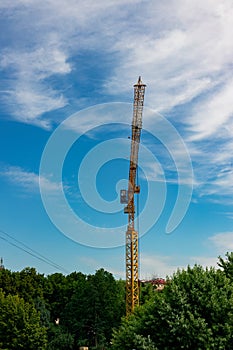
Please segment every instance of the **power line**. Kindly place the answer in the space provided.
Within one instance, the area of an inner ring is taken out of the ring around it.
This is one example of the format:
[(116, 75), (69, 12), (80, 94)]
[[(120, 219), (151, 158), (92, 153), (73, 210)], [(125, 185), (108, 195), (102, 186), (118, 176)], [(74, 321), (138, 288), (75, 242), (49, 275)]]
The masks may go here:
[(4, 237), (0, 236), (0, 240), (1, 239), (5, 241), (11, 245), (23, 251), (32, 256), (57, 269), (66, 273), (69, 273), (69, 271), (67, 270), (62, 266), (52, 261), (51, 259), (47, 258), (43, 255), (31, 248), (27, 245), (15, 238), (13, 236), (6, 232), (1, 229), (0, 228), (0, 232), (19, 244), (24, 247), (21, 247), (15, 243), (11, 242), (11, 241)]

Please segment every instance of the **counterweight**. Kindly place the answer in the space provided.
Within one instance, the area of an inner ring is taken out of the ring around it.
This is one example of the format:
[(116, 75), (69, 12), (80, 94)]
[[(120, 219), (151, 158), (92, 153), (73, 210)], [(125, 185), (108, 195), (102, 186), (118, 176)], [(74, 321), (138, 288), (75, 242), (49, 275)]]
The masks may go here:
[(138, 271), (139, 267), (138, 250), (138, 233), (135, 229), (134, 225), (135, 213), (135, 209), (134, 194), (139, 194), (140, 188), (136, 182), (136, 178), (138, 165), (138, 157), (139, 147), (142, 125), (142, 115), (144, 100), (145, 89), (146, 85), (142, 83), (140, 76), (137, 83), (134, 86), (134, 99), (133, 114), (132, 127), (131, 142), (130, 165), (129, 170), (128, 191), (122, 190), (121, 197), (122, 202), (128, 204), (123, 211), (128, 214), (128, 225), (126, 235), (126, 314), (128, 315), (134, 311), (135, 306), (139, 305), (139, 280)]

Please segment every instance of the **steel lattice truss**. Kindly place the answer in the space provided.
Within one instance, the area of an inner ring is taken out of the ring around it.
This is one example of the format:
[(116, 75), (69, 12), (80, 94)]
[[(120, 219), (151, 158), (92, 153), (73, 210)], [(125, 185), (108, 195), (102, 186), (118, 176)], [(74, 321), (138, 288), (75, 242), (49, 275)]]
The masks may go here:
[(126, 235), (126, 314), (128, 315), (134, 311), (135, 306), (139, 305), (139, 280), (138, 271), (139, 267), (138, 250), (138, 233), (135, 229), (134, 225), (135, 215), (135, 209), (134, 194), (139, 194), (140, 188), (136, 182), (137, 169), (138, 165), (138, 156), (142, 124), (142, 115), (144, 100), (145, 89), (146, 85), (142, 83), (141, 78), (139, 76), (138, 83), (134, 85), (134, 98), (133, 119), (132, 124), (131, 147), (130, 159), (129, 178), (126, 205), (124, 212), (128, 214), (128, 225)]

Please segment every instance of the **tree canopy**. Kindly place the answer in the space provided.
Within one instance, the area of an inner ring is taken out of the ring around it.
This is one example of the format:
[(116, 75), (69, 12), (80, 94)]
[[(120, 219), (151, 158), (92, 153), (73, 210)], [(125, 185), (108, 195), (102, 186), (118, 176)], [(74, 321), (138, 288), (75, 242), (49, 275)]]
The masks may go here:
[[(10, 315), (11, 307), (8, 312), (2, 312), (1, 313), (2, 321), (8, 329), (8, 333), (4, 331), (3, 325), (0, 335), (0, 349), (11, 349), (7, 334), (9, 333), (9, 340), (11, 332), (21, 333), (21, 326), (24, 327), (20, 322), (20, 317), (24, 320), (28, 319), (27, 328), (31, 321), (35, 318), (35, 326), (39, 328), (34, 333), (35, 337), (42, 332), (47, 340), (48, 344), (46, 349), (50, 350), (57, 349), (70, 349), (77, 348), (82, 345), (86, 345), (93, 348), (109, 346), (112, 335), (112, 328), (120, 326), (121, 318), (125, 312), (125, 298), (124, 283), (115, 280), (112, 274), (103, 269), (97, 270), (94, 275), (85, 275), (80, 272), (74, 272), (66, 276), (60, 273), (56, 273), (46, 276), (37, 273), (34, 268), (26, 268), (19, 272), (12, 272), (8, 270), (0, 270), (0, 285), (4, 292), (1, 297), (1, 312), (2, 311), (6, 304), (13, 303), (18, 305), (18, 319), (18, 323), (14, 324), (14, 330), (11, 331), (11, 323), (14, 318), (13, 310)], [(17, 336), (15, 339), (16, 348), (31, 349), (27, 343), (25, 338)], [(34, 349), (41, 349), (34, 338), (34, 343)], [(24, 315), (23, 310), (25, 308), (25, 313), (30, 311), (30, 317)], [(21, 347), (24, 338), (26, 345)], [(40, 339), (44, 339), (41, 335)]]
[(3, 292), (0, 289), (0, 348), (4, 350), (16, 350), (21, 349), (36, 350), (42, 350), (46, 349), (47, 340), (46, 333), (46, 328), (41, 325), (40, 320), (40, 316), (34, 307), (34, 306), (24, 301), (23, 299), (16, 295), (14, 296), (11, 295), (5, 296)]
[(158, 291), (150, 284), (141, 285), (141, 306), (129, 317), (125, 319), (125, 281), (115, 280), (112, 274), (102, 269), (97, 270), (94, 275), (86, 275), (80, 272), (73, 272), (66, 276), (58, 272), (48, 276), (37, 273), (34, 268), (26, 268), (19, 272), (12, 272), (8, 270), (0, 270), (0, 349), (5, 350), (24, 349), (45, 350), (74, 350), (82, 346), (88, 346), (90, 350), (169, 350), (181, 349), (208, 350), (233, 350), (233, 253), (227, 253), (225, 258), (219, 258), (219, 269), (210, 268), (206, 269), (198, 265), (177, 271), (173, 276), (169, 277), (163, 290)]
[(189, 267), (185, 270), (179, 271), (173, 275), (162, 292), (155, 293), (153, 298), (147, 303), (136, 311), (136, 313), (124, 321), (119, 329), (115, 331), (113, 339), (113, 349), (137, 350), (154, 348), (160, 350), (177, 349), (222, 350), (233, 349), (233, 286), (231, 282), (223, 272), (212, 268), (208, 269), (204, 269), (200, 266), (194, 266), (193, 268)]

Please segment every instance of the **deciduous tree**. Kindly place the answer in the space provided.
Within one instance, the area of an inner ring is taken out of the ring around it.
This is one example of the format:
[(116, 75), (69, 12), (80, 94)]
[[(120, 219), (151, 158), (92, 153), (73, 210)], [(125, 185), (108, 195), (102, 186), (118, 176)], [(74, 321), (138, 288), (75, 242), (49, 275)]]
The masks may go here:
[(153, 300), (151, 300), (135, 312), (136, 313), (124, 321), (119, 330), (115, 332), (113, 339), (113, 349), (118, 350), (123, 349), (128, 350), (137, 349), (136, 345), (137, 336), (141, 336), (144, 340), (149, 336), (152, 342), (151, 346), (155, 346), (160, 350), (176, 349), (223, 350), (229, 350), (233, 348), (233, 285), (222, 271), (211, 268), (206, 270), (199, 266), (194, 266), (193, 268), (189, 267), (185, 270), (179, 271), (172, 277), (162, 292), (156, 293)]
[(21, 349), (34, 350), (45, 350), (47, 342), (46, 333), (46, 328), (41, 325), (40, 320), (40, 316), (34, 307), (34, 306), (24, 301), (23, 299), (16, 295), (16, 296), (9, 295), (5, 296), (3, 292), (0, 289), (0, 349), (9, 350), (17, 350)]

